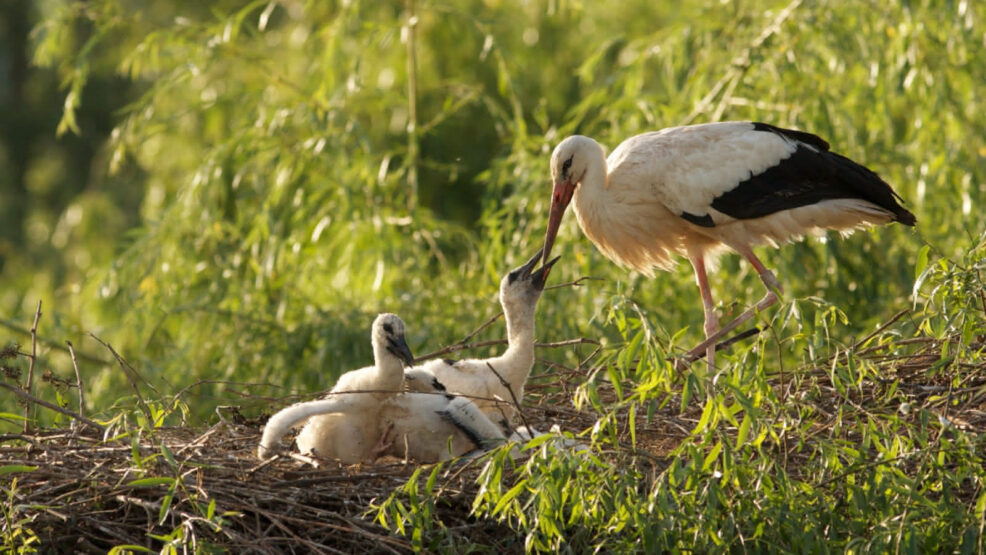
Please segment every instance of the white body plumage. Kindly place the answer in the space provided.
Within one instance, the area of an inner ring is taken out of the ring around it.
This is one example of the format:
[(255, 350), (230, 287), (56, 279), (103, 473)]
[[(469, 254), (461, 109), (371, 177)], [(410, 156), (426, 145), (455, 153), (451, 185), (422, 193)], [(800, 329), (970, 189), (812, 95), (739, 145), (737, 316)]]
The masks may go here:
[[(831, 228), (847, 233), (857, 228), (894, 221), (914, 226), (915, 217), (898, 203), (899, 196), (878, 175), (863, 166), (829, 150), (829, 143), (811, 134), (753, 122), (726, 122), (671, 128), (635, 136), (624, 141), (606, 159), (603, 147), (589, 137), (573, 136), (562, 141), (553, 152), (550, 163), (554, 186), (543, 257), (549, 256), (566, 207), (572, 202), (581, 229), (607, 258), (648, 275), (673, 266), (675, 254), (687, 257), (694, 268), (704, 305), (707, 341), (689, 353), (689, 358), (705, 351), (712, 366), (714, 340), (774, 302), (781, 285), (752, 252), (753, 246), (763, 244), (777, 245)], [(763, 299), (725, 328), (719, 329), (706, 273), (707, 266), (723, 248), (731, 248), (749, 260), (769, 290)]]

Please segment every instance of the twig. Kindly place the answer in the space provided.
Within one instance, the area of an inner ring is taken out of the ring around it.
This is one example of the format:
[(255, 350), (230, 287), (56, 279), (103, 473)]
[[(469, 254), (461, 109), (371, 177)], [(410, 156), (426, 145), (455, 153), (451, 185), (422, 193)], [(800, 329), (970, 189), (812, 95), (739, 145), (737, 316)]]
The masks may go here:
[(458, 343), (413, 359), (415, 364), (439, 357), (443, 355), (458, 351), (498, 345), (504, 345), (509, 343), (504, 339), (479, 342), (471, 344), (462, 344)]
[(483, 330), (488, 327), (498, 319), (505, 314), (501, 311), (489, 318), (482, 324), (462, 339), (457, 344), (461, 345), (466, 343)]
[(588, 338), (581, 337), (577, 338), (555, 342), (543, 343), (535, 343), (535, 347), (544, 348), (554, 348), (572, 345), (588, 344), (597, 346), (600, 345), (600, 341)]
[(753, 328), (737, 334), (717, 344), (715, 348), (718, 351), (724, 350), (734, 343), (755, 335), (763, 331), (758, 327), (753, 327)]
[[(30, 330), (6, 319), (0, 318), (0, 327), (6, 328), (17, 333), (24, 335), (30, 335)], [(77, 357), (82, 360), (96, 364), (103, 365), (109, 365), (111, 362), (90, 354), (83, 352), (79, 352)], [(55, 340), (47, 339), (42, 336), (38, 338), (38, 342), (42, 345), (65, 352), (67, 349)], [(25, 352), (24, 356), (28, 356)]]
[[(224, 385), (228, 386), (233, 385), (239, 386), (254, 387), (283, 388), (284, 386), (275, 384), (255, 382), (240, 382), (224, 380), (205, 379), (201, 379), (191, 384), (186, 386), (173, 395), (169, 406), (173, 407), (178, 400), (185, 394), (193, 388), (205, 385)], [(250, 395), (227, 389), (227, 391), (233, 391), (237, 394), (245, 397)]]
[(154, 420), (151, 412), (140, 391), (135, 379), (136, 371), (108, 344), (90, 332), (91, 337), (108, 349), (115, 358), (126, 376), (136, 395), (140, 407), (150, 425), (154, 425)]
[(103, 426), (87, 418), (72, 411), (34, 396), (22, 389), (0, 381), (0, 387), (7, 389), (19, 396), (25, 399), (30, 403), (36, 404), (63, 414), (96, 428), (102, 430)]
[[(910, 312), (910, 309), (903, 309), (897, 313), (887, 321), (879, 326), (876, 330), (869, 334), (861, 340), (855, 343), (850, 349), (850, 350), (854, 351), (863, 345), (871, 339), (886, 329), (906, 314)], [(838, 356), (838, 352), (834, 356)]]
[[(418, 357), (414, 360), (414, 364), (429, 360), (454, 352), (492, 346), (508, 344), (508, 340), (504, 339), (492, 340), (468, 344), (457, 343), (436, 351)], [(580, 337), (557, 342), (541, 343), (535, 343), (535, 347), (542, 348), (554, 348), (572, 345), (586, 344), (599, 345), (598, 341), (592, 339)]]
[(517, 398), (511, 386), (492, 365), (488, 360), (485, 365), (494, 373), (500, 382), (509, 392), (513, 403), (520, 417), (528, 431), (529, 435), (533, 433), (533, 429), (529, 424)]
[[(39, 299), (33, 324), (30, 330), (32, 343), (28, 373), (26, 385), (25, 389), (29, 398), (32, 391), (34, 370), (37, 356), (37, 330), (42, 312), (42, 301)], [(30, 433), (30, 428), (32, 405), (30, 399), (25, 407), (24, 433)]]
[(274, 455), (255, 466), (247, 470), (247, 475), (252, 476), (256, 472), (268, 466), (282, 457), (275, 453)]
[(605, 278), (594, 277), (590, 276), (583, 276), (573, 281), (554, 285), (546, 287), (545, 286), (545, 290), (551, 290), (559, 288), (568, 287), (578, 287), (583, 285), (585, 281), (591, 280), (600, 281), (606, 281)]
[[(754, 327), (750, 329), (736, 334), (723, 341), (716, 343), (715, 348), (716, 352), (726, 349), (734, 343), (755, 335), (761, 331), (759, 327)], [(704, 351), (693, 356), (688, 355), (681, 357), (669, 356), (666, 360), (675, 360), (676, 369), (680, 371), (684, 369), (683, 364), (688, 364), (700, 360), (706, 356), (706, 352)]]
[(65, 342), (69, 351), (77, 380), (77, 385), (79, 393), (79, 414), (84, 417), (85, 415), (85, 401), (84, 386), (81, 377), (75, 352), (71, 341), (66, 340)]

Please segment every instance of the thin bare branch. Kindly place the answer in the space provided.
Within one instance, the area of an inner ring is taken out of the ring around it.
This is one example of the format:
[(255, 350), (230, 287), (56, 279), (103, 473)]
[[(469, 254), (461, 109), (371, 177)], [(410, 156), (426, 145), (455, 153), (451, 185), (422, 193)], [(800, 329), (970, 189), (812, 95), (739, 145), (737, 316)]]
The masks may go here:
[[(22, 335), (30, 335), (31, 330), (6, 319), (0, 318), (0, 326)], [(77, 355), (79, 359), (92, 363), (102, 365), (110, 365), (111, 361), (105, 360), (93, 355), (78, 351)], [(38, 343), (47, 347), (65, 352), (67, 352), (66, 348), (56, 340), (48, 339), (43, 336), (38, 336)], [(21, 353), (25, 356), (30, 356), (26, 353)]]
[(509, 383), (502, 376), (492, 365), (488, 360), (485, 365), (493, 372), (503, 386), (507, 389), (510, 394), (512, 402), (527, 430), (530, 434), (533, 429), (529, 424), (518, 399)]
[[(154, 420), (150, 409), (143, 397), (138, 386), (137, 381), (139, 377), (135, 369), (131, 366), (116, 352), (114, 348), (90, 332), (91, 337), (108, 349), (117, 361), (134, 391), (138, 401), (138, 404), (145, 416), (149, 424), (153, 424)], [(146, 380), (142, 380), (146, 384)]]
[(902, 317), (910, 312), (910, 309), (902, 309), (888, 320), (882, 324), (875, 330), (862, 339), (853, 344), (851, 350), (855, 351), (871, 339), (888, 328)]
[(85, 417), (74, 412), (39, 398), (18, 387), (0, 381), (0, 387), (11, 391), (31, 403), (36, 404), (65, 415), (98, 429), (102, 430), (103, 426)]
[(77, 385), (79, 398), (79, 414), (84, 417), (85, 415), (85, 389), (81, 377), (77, 358), (71, 341), (66, 340), (65, 342), (68, 348), (71, 358), (77, 381)]
[(457, 344), (461, 345), (466, 343), (485, 329), (491, 325), (497, 320), (505, 314), (501, 311), (487, 319), (484, 323), (468, 334), (461, 340)]
[(582, 337), (554, 342), (542, 343), (535, 343), (535, 347), (544, 348), (555, 348), (574, 345), (588, 344), (597, 346), (601, 343), (598, 341), (593, 339)]
[(447, 354), (460, 351), (492, 346), (509, 344), (507, 340), (503, 339), (499, 340), (492, 340), (468, 344), (454, 344), (438, 350), (421, 356), (414, 359), (415, 364), (440, 357)]
[(545, 287), (545, 290), (550, 290), (567, 287), (578, 287), (584, 285), (585, 282), (590, 280), (599, 281), (606, 281), (605, 278), (594, 277), (590, 276), (583, 276), (573, 281), (563, 283)]
[[(30, 330), (31, 338), (31, 353), (29, 357), (29, 366), (27, 380), (25, 390), (30, 400), (32, 391), (34, 370), (37, 357), (37, 331), (42, 312), (42, 301), (39, 299), (33, 324)], [(31, 413), (33, 406), (29, 399), (26, 405), (24, 415), (25, 419), (24, 424), (24, 432), (29, 434), (31, 427)]]

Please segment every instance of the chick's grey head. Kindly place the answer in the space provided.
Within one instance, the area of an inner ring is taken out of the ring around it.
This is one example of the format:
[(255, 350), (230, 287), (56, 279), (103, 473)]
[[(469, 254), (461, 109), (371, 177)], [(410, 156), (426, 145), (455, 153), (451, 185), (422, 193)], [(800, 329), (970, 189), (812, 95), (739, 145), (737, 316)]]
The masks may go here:
[(552, 267), (560, 257), (554, 258), (539, 268), (535, 269), (542, 255), (542, 250), (539, 250), (523, 265), (511, 271), (502, 278), (500, 286), (500, 299), (505, 309), (516, 306), (518, 310), (523, 307), (534, 308), (544, 288), (548, 276)]
[(413, 363), (414, 358), (405, 338), (405, 324), (401, 318), (394, 314), (388, 313), (381, 313), (374, 321), (372, 329), (372, 338), (373, 344), (384, 348), (390, 353), (408, 365)]

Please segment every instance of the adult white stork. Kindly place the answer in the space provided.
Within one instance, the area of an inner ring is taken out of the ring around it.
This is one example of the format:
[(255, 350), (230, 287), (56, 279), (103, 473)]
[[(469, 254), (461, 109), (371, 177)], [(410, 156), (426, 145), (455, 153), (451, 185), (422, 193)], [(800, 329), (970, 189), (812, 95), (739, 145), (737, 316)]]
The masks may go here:
[[(812, 134), (753, 122), (725, 122), (670, 128), (631, 137), (619, 145), (606, 159), (602, 145), (584, 135), (565, 138), (555, 149), (549, 162), (554, 185), (543, 254), (545, 260), (549, 255), (565, 209), (571, 201), (581, 229), (607, 258), (651, 276), (655, 268), (670, 269), (675, 254), (687, 257), (692, 264), (704, 306), (706, 340), (686, 356), (692, 361), (706, 351), (712, 369), (715, 341), (755, 314), (773, 304), (782, 290), (773, 273), (762, 264), (752, 250), (753, 245), (785, 243), (829, 228), (847, 233), (857, 228), (896, 221), (913, 227), (915, 216), (897, 202), (901, 198), (874, 171), (829, 150), (829, 143)], [(762, 300), (720, 330), (708, 281), (707, 266), (722, 249), (729, 248), (744, 256), (759, 274), (768, 291)]]
[[(509, 428), (515, 412), (510, 404), (515, 397), (518, 403), (523, 401), (525, 385), (535, 361), (535, 314), (537, 304), (552, 266), (557, 262), (558, 256), (535, 269), (541, 257), (540, 249), (523, 265), (510, 271), (501, 279), (499, 295), (506, 323), (508, 347), (501, 355), (485, 359), (435, 360), (407, 370), (405, 374), (407, 388), (412, 391), (444, 391), (469, 397), (493, 420), (500, 421), (506, 417), (505, 428)], [(497, 374), (490, 370), (491, 365)]]

